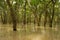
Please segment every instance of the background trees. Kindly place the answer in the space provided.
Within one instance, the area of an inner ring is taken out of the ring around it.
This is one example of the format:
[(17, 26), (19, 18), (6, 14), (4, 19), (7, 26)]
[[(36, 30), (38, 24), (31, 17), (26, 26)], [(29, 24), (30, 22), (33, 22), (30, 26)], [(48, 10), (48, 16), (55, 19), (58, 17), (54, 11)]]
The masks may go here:
[(51, 27), (52, 27), (59, 22), (60, 22), (59, 19), (60, 21), (60, 10), (59, 6), (60, 8), (60, 4), (59, 0), (1, 0), (0, 3), (0, 15), (1, 21), (3, 24), (12, 23), (13, 25), (13, 30), (17, 30), (16, 29), (17, 24), (20, 24), (21, 23), (25, 25), (26, 24), (30, 24), (28, 23), (32, 24), (31, 23), (35, 25), (36, 26), (37, 24), (37, 27), (40, 26), (44, 25), (42, 26), (47, 27), (48, 24), (50, 28)]

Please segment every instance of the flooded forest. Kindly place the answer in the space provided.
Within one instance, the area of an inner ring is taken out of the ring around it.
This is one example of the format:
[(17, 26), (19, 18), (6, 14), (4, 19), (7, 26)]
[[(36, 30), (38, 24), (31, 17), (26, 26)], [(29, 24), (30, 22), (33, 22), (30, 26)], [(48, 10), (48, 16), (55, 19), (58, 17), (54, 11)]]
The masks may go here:
[(60, 40), (60, 0), (0, 0), (0, 40)]

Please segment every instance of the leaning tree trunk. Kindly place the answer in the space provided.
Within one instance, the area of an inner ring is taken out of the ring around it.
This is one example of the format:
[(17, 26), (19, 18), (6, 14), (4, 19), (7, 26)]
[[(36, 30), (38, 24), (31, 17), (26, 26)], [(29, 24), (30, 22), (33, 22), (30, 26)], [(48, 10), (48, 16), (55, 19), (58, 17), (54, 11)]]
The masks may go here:
[(16, 28), (17, 24), (16, 19), (16, 15), (14, 10), (12, 6), (12, 4), (10, 4), (10, 0), (6, 0), (7, 3), (9, 8), (12, 20), (13, 24), (13, 31), (14, 31), (18, 30)]

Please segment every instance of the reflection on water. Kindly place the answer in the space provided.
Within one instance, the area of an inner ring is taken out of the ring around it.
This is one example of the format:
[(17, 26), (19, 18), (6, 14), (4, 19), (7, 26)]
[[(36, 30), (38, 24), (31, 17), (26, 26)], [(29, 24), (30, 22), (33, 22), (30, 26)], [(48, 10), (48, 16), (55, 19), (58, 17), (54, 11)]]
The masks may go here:
[(57, 29), (57, 30), (49, 28), (43, 29), (41, 27), (40, 31), (42, 32), (37, 31), (39, 32), (26, 32), (18, 30), (19, 31), (13, 32), (12, 27), (12, 25), (4, 25), (0, 24), (0, 40), (60, 40), (60, 33), (59, 29), (60, 29), (58, 26)]

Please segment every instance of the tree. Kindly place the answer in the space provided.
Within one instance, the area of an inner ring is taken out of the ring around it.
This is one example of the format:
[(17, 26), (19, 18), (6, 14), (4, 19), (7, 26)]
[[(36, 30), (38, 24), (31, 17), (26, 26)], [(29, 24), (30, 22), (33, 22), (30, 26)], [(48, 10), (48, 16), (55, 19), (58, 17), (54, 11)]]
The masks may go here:
[(50, 27), (52, 27), (52, 25), (54, 17), (55, 11), (54, 13), (55, 9), (55, 3), (56, 1), (55, 0), (51, 0), (53, 5), (53, 8), (52, 17), (50, 21)]
[(10, 11), (11, 19), (12, 17), (13, 26), (13, 30), (16, 31), (17, 29), (16, 28), (17, 24), (16, 19), (16, 15), (11, 3), (10, 4), (10, 0), (6, 0), (7, 3)]
[(1, 19), (3, 24), (7, 24), (7, 5), (5, 1), (6, 0), (2, 0), (0, 1), (0, 5), (1, 15)]
[(50, 0), (46, 5), (45, 3), (45, 14), (44, 23), (44, 27), (46, 27), (47, 20), (48, 14), (48, 7), (51, 2)]

